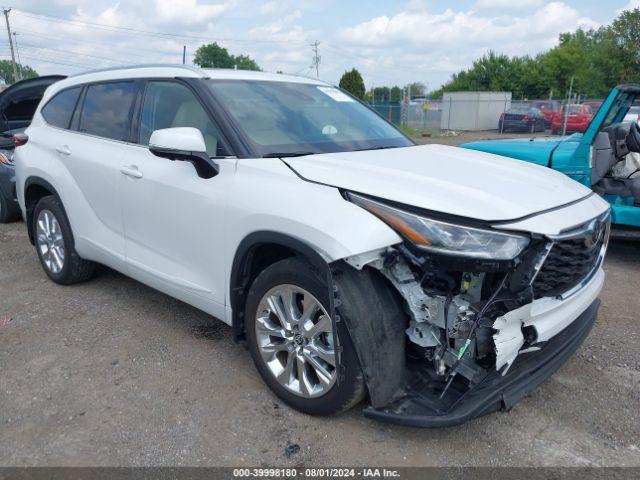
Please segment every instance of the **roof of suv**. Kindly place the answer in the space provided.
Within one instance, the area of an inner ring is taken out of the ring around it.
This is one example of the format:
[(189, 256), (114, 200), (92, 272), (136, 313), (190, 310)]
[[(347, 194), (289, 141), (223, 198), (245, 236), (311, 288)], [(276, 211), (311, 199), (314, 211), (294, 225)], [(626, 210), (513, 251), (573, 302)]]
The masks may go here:
[(179, 77), (225, 79), (252, 80), (276, 81), (326, 85), (326, 83), (316, 79), (299, 76), (242, 70), (224, 69), (202, 69), (197, 67), (185, 65), (154, 64), (150, 65), (127, 66), (89, 71), (71, 76), (64, 80), (56, 83), (49, 93), (50, 94), (73, 85), (99, 81), (139, 78), (172, 78)]

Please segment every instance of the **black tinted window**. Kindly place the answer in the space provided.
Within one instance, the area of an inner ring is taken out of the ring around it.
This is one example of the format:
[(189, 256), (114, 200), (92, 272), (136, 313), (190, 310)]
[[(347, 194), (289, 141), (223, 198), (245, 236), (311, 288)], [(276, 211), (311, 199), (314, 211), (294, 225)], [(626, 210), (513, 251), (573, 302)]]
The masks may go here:
[(50, 125), (62, 128), (68, 128), (70, 120), (74, 110), (81, 88), (77, 87), (63, 91), (54, 96), (43, 108), (41, 113), (45, 119)]
[(132, 82), (111, 83), (92, 85), (87, 88), (80, 120), (79, 131), (102, 137), (119, 140), (128, 140), (129, 135), (130, 115), (136, 92), (136, 84)]

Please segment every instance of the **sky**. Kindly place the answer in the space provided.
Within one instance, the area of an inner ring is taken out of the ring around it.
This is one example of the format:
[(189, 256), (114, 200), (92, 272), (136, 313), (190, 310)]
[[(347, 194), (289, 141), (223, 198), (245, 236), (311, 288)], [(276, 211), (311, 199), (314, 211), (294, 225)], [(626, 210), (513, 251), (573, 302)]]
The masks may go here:
[[(548, 2), (541, 0), (460, 0), (447, 2), (424, 0), (387, 0), (353, 1), (345, 0), (273, 0), (260, 2), (252, 0), (13, 0), (9, 16), (21, 61), (41, 74), (70, 74), (97, 68), (146, 63), (182, 63), (183, 45), (187, 46), (187, 63), (191, 63), (197, 46), (215, 41), (234, 54), (245, 54), (253, 57), (263, 69), (314, 77), (312, 42), (318, 41), (321, 60), (319, 67), (320, 78), (337, 84), (342, 73), (354, 67), (360, 71), (367, 87), (401, 85), (416, 81), (426, 84), (429, 90), (437, 88), (455, 73), (470, 66), (473, 60), (492, 50), (510, 55), (536, 54), (557, 45), (559, 33), (600, 26), (611, 22), (622, 9), (640, 7), (640, 0), (569, 0)], [(2, 59), (11, 59), (6, 30), (2, 21), (3, 31), (0, 35), (0, 54)]]

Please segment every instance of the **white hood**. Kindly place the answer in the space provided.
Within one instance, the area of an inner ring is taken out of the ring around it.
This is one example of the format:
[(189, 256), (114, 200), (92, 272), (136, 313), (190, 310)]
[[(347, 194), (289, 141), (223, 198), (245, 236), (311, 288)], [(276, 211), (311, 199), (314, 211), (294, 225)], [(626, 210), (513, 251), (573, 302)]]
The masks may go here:
[(591, 190), (560, 173), (537, 165), (496, 155), (461, 148), (441, 145), (426, 145), (391, 149), (323, 154), (282, 159), (305, 179), (426, 209), (476, 219), (492, 221), (515, 219), (573, 202), (590, 194)]

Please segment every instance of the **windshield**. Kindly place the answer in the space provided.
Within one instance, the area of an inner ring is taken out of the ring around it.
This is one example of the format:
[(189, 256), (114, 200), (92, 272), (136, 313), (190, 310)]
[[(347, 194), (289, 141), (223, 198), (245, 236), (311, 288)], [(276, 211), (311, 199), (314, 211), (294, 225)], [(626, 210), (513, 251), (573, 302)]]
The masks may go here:
[(253, 145), (259, 156), (295, 154), (310, 154), (410, 146), (414, 144), (398, 130), (364, 105), (335, 87), (324, 85), (289, 82), (245, 80), (207, 80), (208, 84), (213, 93)]
[(512, 107), (508, 109), (506, 113), (518, 113), (522, 114), (533, 113), (533, 109), (529, 106), (526, 105), (522, 106), (512, 106)]
[(570, 105), (568, 108), (568, 114), (571, 115), (577, 115), (583, 113), (583, 110), (581, 106), (579, 105)]
[(551, 102), (534, 102), (533, 106), (541, 110), (555, 110), (557, 109), (553, 107), (556, 106)]
[(601, 128), (605, 128), (615, 123), (618, 123), (622, 121), (629, 108), (633, 103), (635, 99), (635, 95), (631, 93), (620, 93), (614, 101), (607, 114)]

